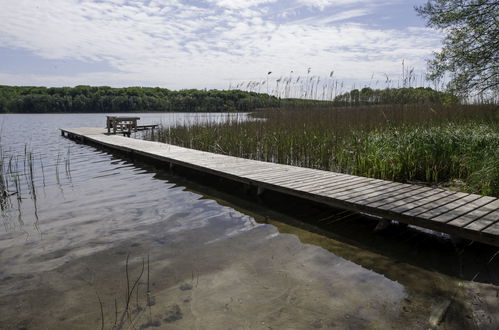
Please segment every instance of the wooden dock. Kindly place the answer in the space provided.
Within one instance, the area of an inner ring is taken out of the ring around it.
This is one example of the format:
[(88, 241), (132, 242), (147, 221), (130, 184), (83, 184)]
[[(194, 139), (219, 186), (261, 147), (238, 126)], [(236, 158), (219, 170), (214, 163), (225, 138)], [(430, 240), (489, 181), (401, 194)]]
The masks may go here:
[(453, 235), (467, 239), (499, 247), (499, 200), (492, 197), (448, 191), (446, 190), (393, 182), (325, 171), (251, 160), (179, 147), (167, 144), (105, 134), (105, 128), (73, 128), (61, 130), (62, 135), (70, 138), (103, 146), (112, 149), (161, 161), (172, 166), (180, 166), (258, 187), (260, 191), (264, 189), (272, 190), (340, 208), (364, 213)]

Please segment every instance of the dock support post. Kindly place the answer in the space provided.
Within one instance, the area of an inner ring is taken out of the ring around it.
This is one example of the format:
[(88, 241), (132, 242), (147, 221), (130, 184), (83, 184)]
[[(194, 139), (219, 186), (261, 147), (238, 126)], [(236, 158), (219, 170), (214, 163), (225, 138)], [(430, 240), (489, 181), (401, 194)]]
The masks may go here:
[(390, 220), (386, 219), (380, 219), (374, 230), (374, 232), (378, 233), (383, 231), (387, 229), (387, 228), (391, 226), (392, 222)]
[(243, 192), (247, 195), (249, 195), (250, 194), (251, 186), (248, 184), (243, 183)]
[(257, 189), (257, 196), (262, 196), (264, 193), (266, 189), (260, 186), (258, 186)]

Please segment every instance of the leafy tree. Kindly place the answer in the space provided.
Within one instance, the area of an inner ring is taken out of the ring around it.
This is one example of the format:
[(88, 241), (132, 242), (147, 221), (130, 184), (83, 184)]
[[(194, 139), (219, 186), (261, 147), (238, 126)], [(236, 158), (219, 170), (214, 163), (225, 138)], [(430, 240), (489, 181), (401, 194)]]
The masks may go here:
[(374, 90), (370, 88), (364, 88), (360, 91), (356, 89), (339, 95), (334, 98), (334, 105), (345, 106), (365, 105), (386, 104), (436, 104), (449, 106), (457, 104), (459, 100), (456, 96), (451, 93), (437, 91), (430, 88), (421, 88), (423, 87), (411, 88), (405, 88)]
[(446, 73), (450, 73), (450, 79), (449, 86), (450, 90), (458, 94), (465, 95), (472, 93), (497, 93), (499, 84), (498, 54), (499, 50), (499, 2), (495, 0), (429, 0), (426, 4), (415, 8), (419, 15), (425, 18), (428, 26), (442, 30), (445, 34), (442, 50), (434, 53), (434, 57), (429, 61), (429, 72), (428, 77), (432, 80), (442, 79)]
[(211, 90), (189, 90), (171, 91), (167, 89), (142, 87), (114, 88), (103, 86), (98, 87), (88, 86), (64, 87), (60, 88), (0, 86), (0, 113), (12, 112), (33, 113), (62, 112), (90, 112), (94, 113), (117, 112), (173, 111), (188, 111), (197, 112), (208, 111), (212, 112), (229, 111), (250, 111), (258, 108), (273, 107), (278, 106), (278, 99), (264, 94), (234, 90), (227, 91)]

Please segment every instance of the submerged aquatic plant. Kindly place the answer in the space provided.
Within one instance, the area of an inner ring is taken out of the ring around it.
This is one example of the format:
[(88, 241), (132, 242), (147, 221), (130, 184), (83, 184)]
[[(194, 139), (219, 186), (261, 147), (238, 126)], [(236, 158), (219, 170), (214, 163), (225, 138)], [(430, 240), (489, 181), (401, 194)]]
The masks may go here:
[[(1, 216), (6, 230), (13, 230), (24, 227), (23, 212), (23, 204), (26, 199), (33, 201), (34, 228), (39, 232), (38, 200), (37, 196), (39, 188), (46, 186), (46, 168), (50, 171), (55, 168), (56, 183), (60, 185), (59, 171), (60, 153), (59, 153), (55, 164), (44, 165), (42, 154), (37, 154), (32, 150), (28, 144), (24, 145), (21, 151), (10, 149), (6, 150), (0, 143), (0, 204)], [(67, 178), (71, 182), (70, 149), (68, 148), (67, 154), (64, 160)], [(17, 221), (11, 221), (13, 214), (17, 214)]]
[[(148, 323), (152, 324), (151, 314), (150, 309), (152, 305), (151, 301), (150, 280), (150, 265), (149, 254), (147, 257), (147, 269), (145, 260), (143, 257), (140, 271), (138, 275), (135, 279), (132, 279), (129, 268), (129, 262), (130, 254), (127, 254), (125, 262), (125, 269), (126, 287), (123, 305), (123, 310), (119, 312), (118, 303), (118, 299), (114, 297), (114, 320), (112, 325), (112, 329), (122, 329), (135, 328), (137, 323), (146, 307), (149, 307), (149, 319)], [(144, 272), (147, 271), (147, 278), (145, 295), (145, 306), (143, 307), (139, 301), (139, 289)], [(101, 320), (101, 329), (105, 329), (105, 319), (104, 304), (97, 291), (96, 293), (99, 304)], [(135, 309), (132, 309), (133, 298), (135, 294)]]

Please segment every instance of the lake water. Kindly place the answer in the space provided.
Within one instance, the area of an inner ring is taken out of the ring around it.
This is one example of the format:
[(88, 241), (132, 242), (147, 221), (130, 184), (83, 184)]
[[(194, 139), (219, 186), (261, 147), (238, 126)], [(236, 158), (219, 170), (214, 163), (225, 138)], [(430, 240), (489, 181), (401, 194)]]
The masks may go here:
[[(63, 138), (58, 129), (62, 127), (103, 126), (106, 117), (102, 114), (0, 115), (3, 162), (2, 228), (0, 232), (0, 329), (40, 329), (157, 328), (180, 329), (309, 329), (313, 328), (366, 329), (488, 328), (495, 328), (499, 317), (497, 306), (497, 260), (493, 258), (495, 250), (485, 246), (456, 246), (451, 240), (408, 228), (397, 228), (385, 234), (373, 234), (374, 221), (357, 215), (343, 221), (340, 211), (273, 196), (263, 201), (211, 184), (205, 184), (151, 165), (132, 160)], [(226, 120), (226, 114), (137, 114), (144, 124), (161, 123), (167, 125)], [(246, 115), (239, 114), (237, 119), (244, 120)]]

